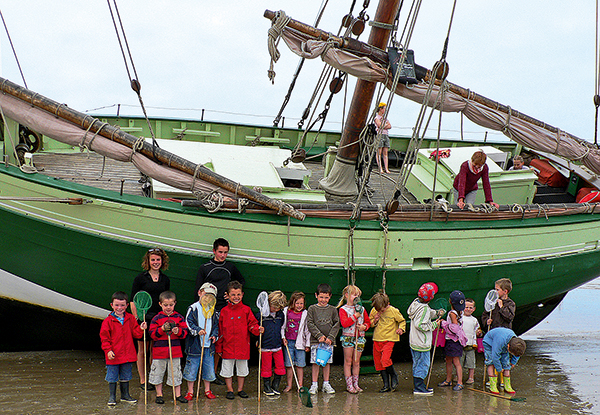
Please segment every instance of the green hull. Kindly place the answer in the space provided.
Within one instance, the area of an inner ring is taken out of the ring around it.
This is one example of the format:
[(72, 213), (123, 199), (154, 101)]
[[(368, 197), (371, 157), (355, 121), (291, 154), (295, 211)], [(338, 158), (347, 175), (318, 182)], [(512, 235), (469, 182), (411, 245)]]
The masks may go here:
[[(140, 270), (141, 258), (148, 247), (163, 246), (169, 253), (171, 266), (168, 272), (182, 312), (192, 301), (195, 276), (199, 266), (211, 257), (211, 242), (218, 237), (226, 237), (232, 244), (230, 257), (246, 278), (246, 303), (252, 305), (259, 291), (281, 289), (288, 294), (295, 290), (313, 293), (318, 283), (328, 282), (338, 294), (347, 283), (349, 222), (345, 220), (308, 218), (301, 222), (267, 214), (208, 213), (174, 203), (115, 193), (50, 178), (41, 174), (25, 175), (15, 168), (1, 166), (0, 171), (0, 195), (16, 197), (38, 196), (58, 198), (81, 197), (91, 202), (83, 205), (70, 205), (42, 202), (0, 201), (0, 220), (2, 224), (0, 270), (88, 304), (106, 309), (112, 292), (119, 290), (129, 292), (133, 278)], [(459, 289), (477, 301), (480, 312), (484, 296), (498, 278), (509, 277), (515, 285), (511, 296), (518, 305), (517, 331), (524, 332), (538, 322), (565, 293), (600, 274), (600, 216), (587, 214), (522, 220), (451, 222), (389, 222), (386, 289), (394, 305), (404, 312), (415, 296), (419, 286), (426, 281), (435, 281), (441, 289), (438, 297), (447, 297), (452, 290)], [(354, 231), (354, 253), (357, 284), (367, 298), (382, 287), (384, 244), (383, 232), (378, 221), (361, 221)], [(0, 291), (2, 298), (11, 295)]]

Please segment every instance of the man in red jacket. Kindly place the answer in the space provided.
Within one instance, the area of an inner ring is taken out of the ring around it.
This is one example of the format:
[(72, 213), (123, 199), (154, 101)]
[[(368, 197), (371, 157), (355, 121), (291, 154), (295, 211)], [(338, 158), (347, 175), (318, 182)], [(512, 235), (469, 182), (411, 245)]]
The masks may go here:
[(221, 310), (219, 321), (219, 346), (222, 351), (222, 366), (220, 375), (224, 378), (227, 388), (226, 399), (234, 399), (234, 395), (232, 381), (234, 365), (237, 373), (238, 385), (238, 395), (243, 398), (248, 398), (248, 394), (243, 389), (245, 377), (249, 374), (248, 363), (250, 356), (250, 333), (257, 335), (264, 332), (264, 328), (260, 327), (250, 308), (242, 303), (243, 294), (241, 282), (237, 281), (232, 281), (228, 284), (227, 291), (229, 303)]
[(105, 353), (107, 369), (106, 381), (109, 382), (109, 395), (108, 406), (116, 405), (116, 383), (120, 380), (121, 400), (127, 402), (133, 403), (137, 401), (129, 395), (129, 382), (132, 377), (132, 362), (137, 362), (137, 354), (134, 344), (134, 338), (141, 338), (146, 327), (146, 321), (138, 327), (135, 317), (126, 311), (128, 304), (128, 298), (125, 292), (119, 291), (113, 294), (111, 300), (111, 306), (113, 310), (103, 322), (100, 329), (101, 347)]

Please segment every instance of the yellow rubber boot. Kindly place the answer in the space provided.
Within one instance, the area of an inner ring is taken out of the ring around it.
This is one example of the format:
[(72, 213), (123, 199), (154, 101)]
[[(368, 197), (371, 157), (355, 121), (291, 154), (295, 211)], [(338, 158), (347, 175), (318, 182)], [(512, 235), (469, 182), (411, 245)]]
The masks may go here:
[(494, 394), (499, 394), (498, 385), (497, 386), (498, 378), (495, 376), (489, 378), (490, 388), (490, 392)]
[(504, 379), (504, 391), (510, 394), (514, 394), (517, 392), (512, 388), (511, 383), (511, 378), (507, 376), (505, 376)]

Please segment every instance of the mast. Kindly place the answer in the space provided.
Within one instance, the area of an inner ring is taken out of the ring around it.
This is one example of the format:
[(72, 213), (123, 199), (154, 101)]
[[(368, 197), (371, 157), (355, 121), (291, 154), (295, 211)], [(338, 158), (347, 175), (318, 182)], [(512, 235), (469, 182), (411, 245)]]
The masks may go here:
[[(359, 147), (358, 142), (370, 111), (371, 103), (377, 83), (359, 79), (357, 82), (346, 123), (342, 132), (339, 149), (332, 169), (328, 176), (320, 180), (320, 185), (329, 195), (346, 198), (356, 198), (358, 191), (354, 176), (354, 172), (359, 153)], [(385, 50), (399, 6), (399, 0), (381, 0), (378, 6), (368, 41), (373, 47)]]

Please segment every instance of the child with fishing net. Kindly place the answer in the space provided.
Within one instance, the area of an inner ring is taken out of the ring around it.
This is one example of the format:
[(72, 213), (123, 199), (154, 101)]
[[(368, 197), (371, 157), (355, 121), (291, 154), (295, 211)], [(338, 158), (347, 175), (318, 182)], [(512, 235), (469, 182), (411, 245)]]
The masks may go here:
[(182, 376), (180, 363), (180, 359), (183, 355), (182, 350), (182, 340), (186, 337), (188, 332), (187, 325), (183, 316), (175, 311), (176, 299), (175, 293), (171, 291), (165, 291), (159, 295), (159, 303), (162, 310), (152, 319), (149, 330), (151, 336), (154, 341), (152, 348), (152, 363), (149, 378), (149, 383), (155, 385), (156, 391), (156, 404), (164, 404), (163, 391), (162, 384), (165, 372), (167, 372), (167, 385), (173, 386), (174, 399), (183, 403), (187, 403), (187, 401), (180, 393), (180, 386), (182, 382)]
[(485, 359), (485, 363), (490, 381), (490, 393), (499, 394), (497, 373), (503, 373), (504, 377), (504, 391), (510, 394), (515, 394), (516, 392), (512, 387), (510, 373), (511, 369), (516, 365), (519, 359), (524, 353), (526, 348), (526, 344), (524, 340), (520, 338), (510, 329), (502, 327), (491, 329), (484, 337), (483, 342)]
[(406, 330), (406, 324), (405, 319), (398, 309), (392, 306), (389, 301), (389, 297), (384, 293), (380, 291), (371, 298), (372, 309), (369, 316), (371, 323), (374, 328), (373, 339), (373, 357), (375, 369), (380, 372), (383, 383), (383, 388), (378, 391), (381, 393), (395, 391), (398, 385), (398, 377), (395, 371), (391, 357), (395, 343), (399, 341), (400, 337)]
[(452, 386), (452, 366), (455, 367), (457, 374), (457, 383), (453, 388), (454, 391), (460, 391), (464, 388), (462, 376), (462, 366), (460, 362), (463, 353), (463, 349), (467, 344), (467, 338), (462, 327), (462, 316), (465, 306), (465, 295), (460, 291), (456, 290), (451, 292), (449, 301), (452, 309), (448, 313), (446, 321), (442, 321), (442, 327), (445, 332), (445, 344), (444, 348), (446, 364), (446, 379), (437, 386), (442, 387), (447, 387)]
[(186, 362), (182, 377), (187, 381), (188, 391), (185, 397), (186, 401), (192, 401), (194, 393), (194, 384), (200, 372), (204, 385), (204, 394), (207, 399), (216, 399), (210, 388), (211, 383), (216, 379), (214, 365), (215, 343), (219, 336), (218, 331), (219, 312), (215, 311), (217, 287), (210, 283), (204, 283), (198, 291), (199, 300), (188, 307), (185, 318), (189, 330), (189, 334), (186, 339)]
[(444, 309), (436, 310), (430, 308), (429, 303), (438, 291), (438, 287), (434, 282), (429, 282), (422, 285), (418, 291), (418, 296), (411, 304), (408, 309), (408, 315), (410, 319), (409, 343), (413, 362), (413, 375), (414, 389), (413, 393), (416, 395), (433, 395), (433, 390), (427, 387), (424, 380), (429, 371), (431, 354), (430, 353), (433, 338), (432, 333), (439, 325), (439, 320), (433, 320), (445, 314)]
[(117, 381), (120, 381), (121, 400), (126, 402), (135, 403), (136, 401), (129, 393), (129, 382), (132, 376), (132, 363), (137, 361), (137, 354), (134, 344), (134, 338), (142, 338), (147, 323), (143, 321), (139, 327), (134, 316), (126, 311), (128, 304), (128, 297), (123, 291), (113, 293), (110, 305), (113, 310), (102, 323), (100, 331), (101, 347), (105, 353), (107, 374), (105, 379), (109, 384), (109, 395), (108, 406), (116, 406), (116, 391)]
[(268, 313), (262, 314), (260, 309), (255, 315), (257, 319), (261, 319), (261, 325), (264, 329), (261, 339), (260, 349), (261, 357), (260, 375), (263, 381), (263, 390), (266, 396), (280, 395), (279, 389), (282, 376), (286, 374), (284, 363), (284, 357), (283, 348), (285, 341), (283, 333), (284, 322), (285, 318), (282, 310), (285, 308), (287, 301), (285, 294), (279, 289), (268, 294)]
[(338, 305), (339, 311), (340, 324), (342, 328), (342, 333), (340, 338), (343, 349), (344, 359), (343, 369), (347, 387), (347, 391), (353, 394), (358, 393), (363, 391), (358, 384), (360, 369), (360, 358), (365, 346), (366, 341), (365, 336), (365, 331), (369, 329), (370, 325), (369, 317), (360, 300), (361, 289), (354, 285), (348, 285), (343, 289), (342, 296)]
[(310, 334), (306, 323), (307, 311), (305, 307), (305, 293), (296, 290), (291, 296), (287, 307), (283, 309), (284, 319), (284, 325), (282, 329), (282, 334), (286, 341), (286, 353), (284, 353), (284, 361), (286, 368), (286, 373), (287, 385), (283, 392), (288, 392), (292, 389), (293, 373), (295, 369), (298, 381), (298, 387), (300, 390), (303, 386), (304, 369), (306, 365), (306, 352), (310, 351)]

